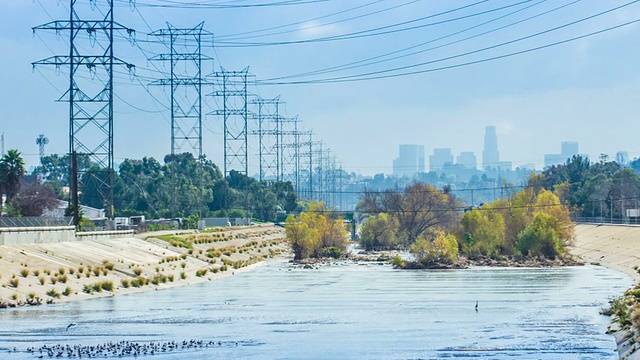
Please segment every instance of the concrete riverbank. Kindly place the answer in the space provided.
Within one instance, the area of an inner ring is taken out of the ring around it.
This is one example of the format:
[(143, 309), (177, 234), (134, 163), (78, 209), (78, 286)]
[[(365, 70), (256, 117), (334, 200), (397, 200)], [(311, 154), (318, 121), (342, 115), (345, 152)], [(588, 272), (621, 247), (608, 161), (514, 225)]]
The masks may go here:
[[(632, 277), (637, 284), (640, 279), (640, 273), (638, 269), (640, 265), (640, 226), (624, 225), (592, 225), (582, 224), (576, 226), (576, 240), (570, 251), (580, 257), (586, 262), (603, 266), (623, 272)], [(621, 330), (618, 323), (614, 322), (611, 327), (611, 331), (616, 339), (620, 359), (640, 360), (640, 351), (637, 351), (639, 331), (632, 326)], [(637, 301), (632, 295), (633, 301)]]
[(131, 237), (116, 239), (88, 240), (40, 244), (0, 245), (0, 307), (8, 307), (79, 300), (133, 292), (155, 290), (213, 280), (249, 269), (263, 262), (272, 260), (288, 254), (288, 247), (284, 240), (284, 229), (271, 225), (225, 228), (216, 228), (208, 232), (191, 231), (146, 233)]
[(640, 226), (610, 225), (594, 225), (580, 224), (575, 227), (576, 239), (574, 244), (571, 248), (571, 253), (580, 256), (586, 262), (597, 264), (611, 268), (625, 273), (634, 278), (636, 282), (640, 280), (640, 273), (634, 267), (640, 266)]

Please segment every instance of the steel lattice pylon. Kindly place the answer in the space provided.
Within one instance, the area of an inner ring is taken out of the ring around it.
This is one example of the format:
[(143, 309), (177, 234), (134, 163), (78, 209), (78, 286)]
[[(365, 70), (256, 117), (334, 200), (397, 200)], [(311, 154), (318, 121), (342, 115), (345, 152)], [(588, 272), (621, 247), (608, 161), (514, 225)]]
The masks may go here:
[(169, 86), (171, 90), (171, 155), (187, 151), (202, 159), (202, 85), (211, 85), (202, 77), (202, 62), (212, 60), (212, 58), (203, 55), (201, 44), (203, 36), (214, 36), (210, 32), (203, 30), (204, 21), (194, 27), (186, 29), (177, 28), (167, 22), (167, 29), (156, 30), (151, 35), (165, 41), (171, 52), (167, 54), (161, 54), (154, 56), (150, 60), (170, 63), (170, 77), (152, 82), (151, 85)]
[[(200, 201), (203, 201), (202, 164), (204, 160), (202, 148), (202, 85), (212, 85), (202, 77), (202, 62), (214, 60), (202, 54), (202, 45), (203, 36), (209, 36), (213, 39), (213, 34), (203, 29), (204, 21), (192, 28), (179, 28), (167, 23), (167, 29), (162, 29), (152, 32), (151, 35), (160, 38), (169, 47), (170, 53), (153, 56), (150, 60), (155, 61), (169, 62), (170, 70), (169, 77), (152, 82), (151, 85), (170, 86), (171, 132), (171, 148), (172, 164), (174, 165), (175, 155), (180, 153), (189, 152), (197, 158), (199, 166), (199, 172), (198, 187), (200, 191)], [(175, 168), (172, 168), (172, 177), (173, 189), (171, 197), (173, 215), (176, 213), (176, 199)], [(199, 203), (200, 212), (205, 204)]]
[[(299, 197), (308, 199), (312, 199), (313, 179), (313, 131), (303, 131), (298, 134), (299, 158), (299, 163), (298, 167), (299, 171), (298, 182), (298, 189), (296, 189)], [(300, 141), (300, 137), (305, 135), (308, 136), (308, 140)]]
[(213, 75), (220, 81), (219, 85), (222, 90), (213, 91), (213, 95), (222, 98), (222, 109), (215, 110), (212, 114), (223, 116), (224, 128), (224, 174), (226, 178), (230, 171), (234, 170), (248, 177), (248, 152), (247, 148), (248, 139), (247, 120), (249, 115), (248, 110), (247, 91), (248, 67), (241, 71), (228, 71), (221, 67), (221, 72), (217, 72)]
[(296, 115), (296, 117), (289, 119), (281, 119), (281, 125), (280, 138), (281, 154), (280, 181), (290, 181), (296, 190), (298, 186), (299, 156), (299, 140), (298, 125), (299, 121)]
[(279, 107), (282, 103), (277, 96), (275, 99), (266, 99), (258, 98), (250, 102), (257, 107), (254, 116), (258, 123), (258, 130), (252, 131), (251, 135), (258, 135), (259, 159), (259, 180), (278, 180), (279, 156), (279, 140), (280, 122)]
[[(69, 0), (69, 20), (57, 20), (33, 28), (34, 32), (38, 30), (52, 30), (57, 33), (69, 31), (69, 53), (65, 55), (57, 55), (32, 63), (33, 66), (42, 65), (69, 66), (69, 87), (59, 100), (69, 102), (69, 153), (72, 159), (70, 180), (71, 184), (71, 200), (75, 210), (74, 221), (77, 227), (79, 220), (79, 193), (83, 196), (84, 200), (93, 204), (100, 203), (105, 207), (107, 218), (114, 218), (114, 164), (113, 141), (113, 70), (115, 66), (123, 66), (132, 71), (134, 66), (114, 56), (114, 32), (126, 31), (131, 38), (135, 31), (114, 21), (114, 7), (113, 0), (104, 0), (102, 5), (92, 0), (87, 4), (79, 4), (80, 0)], [(98, 165), (99, 169), (77, 169), (77, 156), (85, 156)], [(83, 20), (82, 15), (89, 12), (101, 14), (101, 20)], [(86, 49), (96, 49), (93, 54), (86, 53)], [(82, 72), (87, 70), (89, 77)], [(94, 46), (97, 42), (102, 46)]]

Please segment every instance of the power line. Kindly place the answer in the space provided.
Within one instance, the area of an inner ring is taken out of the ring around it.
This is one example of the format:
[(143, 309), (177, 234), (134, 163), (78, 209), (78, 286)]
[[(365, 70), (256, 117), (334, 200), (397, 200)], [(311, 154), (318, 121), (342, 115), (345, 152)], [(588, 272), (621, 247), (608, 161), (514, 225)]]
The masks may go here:
[(578, 20), (536, 33), (498, 44), (467, 52), (433, 60), (410, 65), (366, 73), (321, 79), (316, 80), (280, 82), (262, 81), (256, 81), (261, 85), (282, 85), (305, 84), (330, 83), (349, 82), (390, 78), (414, 75), (462, 67), (491, 61), (510, 57), (560, 45), (600, 34), (640, 22), (640, 18), (603, 29), (555, 42), (523, 50), (467, 62), (423, 70), (419, 70), (394, 74), (382, 75), (386, 73), (418, 67), (454, 59), (498, 48), (535, 37), (594, 18), (640, 1), (636, 0), (621, 6)]
[(546, 11), (508, 24), (457, 40), (410, 53), (387, 58), (392, 55), (401, 53), (452, 37), (500, 20), (529, 9), (548, 1), (542, 0), (535, 3), (481, 23), (417, 44), (397, 50), (379, 55), (356, 61), (313, 71), (268, 79), (263, 81), (269, 81), (323, 74), (379, 64), (390, 61), (409, 57), (463, 42), (486, 35), (508, 28), (551, 13), (582, 1), (576, 0), (571, 2)]
[(192, 2), (165, 0), (156, 0), (157, 3), (153, 3), (149, 1), (131, 0), (114, 0), (114, 1), (122, 4), (126, 4), (126, 6), (131, 6), (131, 3), (135, 3), (135, 6), (155, 8), (182, 9), (222, 9), (245, 8), (275, 7), (282, 6), (302, 5), (325, 2), (330, 0), (285, 0), (274, 2), (268, 2), (248, 4), (234, 4), (232, 0), (227, 3), (218, 3), (218, 4), (202, 1), (198, 2), (190, 1)]
[(415, 30), (427, 27), (445, 24), (474, 17), (479, 16), (498, 11), (530, 2), (535, 0), (526, 0), (516, 3), (488, 10), (474, 13), (453, 18), (405, 28), (392, 30), (385, 30), (387, 29), (440, 16), (454, 12), (485, 2), (487, 0), (469, 5), (407, 21), (346, 34), (311, 39), (262, 43), (245, 43), (221, 42), (222, 47), (245, 47), (268, 46), (299, 44), (320, 42), (337, 41), (355, 39), (360, 39), (375, 36), (386, 35), (401, 32)]
[[(220, 35), (217, 37), (223, 39), (226, 38), (234, 38), (238, 39), (239, 36), (258, 33), (294, 26), (319, 20), (331, 17), (356, 10), (370, 6), (383, 1), (384, 0), (377, 0), (336, 12), (332, 13), (309, 19), (307, 19), (291, 23), (280, 25), (262, 29), (242, 32), (240, 33), (224, 35)], [(270, 36), (274, 34), (267, 34), (265, 35), (260, 35), (255, 37), (264, 36)]]

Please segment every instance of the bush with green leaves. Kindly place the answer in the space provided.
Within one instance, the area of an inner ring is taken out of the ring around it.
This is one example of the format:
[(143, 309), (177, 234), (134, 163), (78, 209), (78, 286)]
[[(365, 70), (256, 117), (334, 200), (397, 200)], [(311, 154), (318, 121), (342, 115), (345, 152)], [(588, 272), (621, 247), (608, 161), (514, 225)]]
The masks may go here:
[(112, 291), (114, 290), (114, 286), (112, 281), (107, 281), (109, 280), (105, 281), (104, 281), (100, 284), (102, 289), (106, 291)]
[(406, 264), (405, 265), (405, 260), (403, 259), (398, 255), (396, 255), (391, 261), (391, 265), (396, 268), (404, 268)]
[(545, 213), (537, 213), (534, 217), (533, 222), (518, 235), (517, 248), (523, 255), (543, 256), (550, 259), (553, 259), (563, 252), (562, 240), (558, 235), (555, 229), (557, 220), (553, 217)]
[(54, 298), (60, 298), (61, 296), (62, 295), (53, 288), (48, 291), (47, 291), (46, 295), (47, 295)]
[(454, 235), (444, 233), (443, 231), (435, 230), (429, 234), (431, 239), (426, 239), (421, 236), (410, 246), (410, 250), (418, 262), (425, 266), (444, 264), (452, 264), (457, 261), (458, 251), (458, 243)]

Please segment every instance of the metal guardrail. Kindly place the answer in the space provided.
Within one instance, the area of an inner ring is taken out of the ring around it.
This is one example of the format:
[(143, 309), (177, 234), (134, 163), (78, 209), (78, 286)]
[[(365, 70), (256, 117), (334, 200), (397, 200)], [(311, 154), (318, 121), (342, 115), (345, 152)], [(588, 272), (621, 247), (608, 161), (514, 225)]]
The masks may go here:
[(8, 228), (17, 227), (41, 227), (64, 226), (68, 226), (73, 224), (73, 218), (71, 217), (56, 218), (38, 217), (0, 217), (0, 227)]
[(626, 217), (622, 218), (618, 217), (572, 217), (572, 220), (577, 223), (588, 224), (607, 224), (630, 225), (640, 225), (640, 218), (634, 217)]

